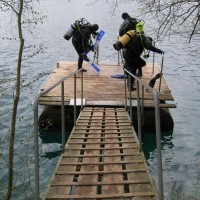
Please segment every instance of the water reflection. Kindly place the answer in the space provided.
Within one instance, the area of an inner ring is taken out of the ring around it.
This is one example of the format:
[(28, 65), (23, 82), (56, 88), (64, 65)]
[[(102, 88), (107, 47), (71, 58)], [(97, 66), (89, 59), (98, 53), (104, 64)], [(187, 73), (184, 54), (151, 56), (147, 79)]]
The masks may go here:
[[(155, 157), (156, 155), (157, 157), (157, 153), (155, 153), (156, 149), (157, 149), (156, 144), (156, 134), (154, 133), (144, 133), (143, 140), (143, 149), (145, 156), (147, 160), (150, 159), (155, 159)], [(173, 130), (169, 130), (171, 131), (163, 132), (162, 131), (161, 138), (161, 144), (162, 150), (168, 149), (172, 149), (174, 146), (173, 142), (172, 144), (173, 134)], [(151, 156), (153, 155), (155, 155), (154, 156), (153, 157)]]
[[(61, 155), (62, 151), (62, 133), (60, 132), (46, 132), (48, 131), (43, 132), (41, 131), (39, 136), (40, 136), (41, 141), (42, 145), (41, 158), (43, 158), (50, 159), (55, 158)], [(66, 132), (65, 135), (65, 141), (66, 143), (70, 135), (70, 132)]]
[(49, 152), (45, 152), (42, 156), (41, 154), (41, 158), (45, 158), (50, 159), (55, 158), (61, 155), (62, 151), (63, 150), (59, 150), (57, 151)]
[[(46, 131), (44, 132), (40, 132), (40, 139), (43, 141), (41, 142), (47, 144), (50, 143), (57, 143), (62, 144), (62, 133), (60, 132), (50, 132)], [(66, 132), (65, 135), (65, 141), (67, 141), (70, 135), (70, 132)]]

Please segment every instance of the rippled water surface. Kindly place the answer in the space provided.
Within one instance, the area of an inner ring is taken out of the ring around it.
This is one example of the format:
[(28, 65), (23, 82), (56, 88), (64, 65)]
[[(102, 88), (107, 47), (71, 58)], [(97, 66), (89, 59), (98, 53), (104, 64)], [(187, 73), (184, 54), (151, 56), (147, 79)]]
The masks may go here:
[[(87, 19), (92, 23), (98, 23), (101, 29), (105, 30), (106, 34), (101, 43), (100, 52), (100, 62), (117, 62), (117, 52), (113, 49), (112, 44), (116, 42), (118, 28), (122, 22), (121, 15), (124, 11), (128, 12), (131, 16), (138, 16), (137, 5), (129, 3), (120, 3), (113, 14), (113, 3), (105, 1), (100, 1), (93, 5), (90, 0), (71, 1), (61, 0), (57, 1), (49, 0), (43, 0), (40, 4), (40, 8), (47, 17), (44, 24), (38, 26), (33, 35), (26, 34), (26, 44), (43, 44), (46, 49), (43, 53), (23, 63), (22, 72), (24, 85), (32, 83), (29, 87), (23, 87), (21, 97), (18, 114), (19, 116), (18, 121), (15, 150), (16, 155), (15, 162), (15, 188), (12, 199), (22, 199), (26, 197), (33, 200), (33, 193), (30, 188), (34, 185), (34, 162), (32, 128), (33, 121), (32, 102), (40, 87), (48, 76), (41, 76), (50, 72), (58, 61), (67, 60), (77, 61), (77, 56), (70, 41), (63, 40), (63, 35), (70, 25), (76, 19), (82, 17)], [(164, 73), (177, 104), (177, 108), (170, 111), (174, 121), (174, 129), (170, 132), (163, 135), (162, 140), (163, 170), (165, 199), (192, 199), (192, 197), (200, 198), (200, 130), (200, 86), (199, 41), (188, 45), (183, 39), (175, 36), (169, 40), (168, 37), (160, 43), (160, 48), (165, 51)], [(10, 88), (13, 87), (12, 82), (8, 82), (5, 86), (5, 90), (6, 96), (1, 96), (0, 103), (0, 112), (1, 110), (0, 122), (0, 199), (4, 192), (7, 178), (6, 161), (8, 153), (8, 129), (10, 125), (10, 112), (13, 93)], [(41, 192), (43, 195), (51, 175), (58, 161), (61, 149), (61, 145), (58, 138), (54, 137), (55, 142), (40, 140), (40, 153), (41, 163), (40, 168)], [(0, 57), (0, 67), (1, 77), (10, 78), (14, 78), (17, 56), (17, 42), (12, 40), (1, 40)], [(154, 179), (157, 183), (157, 177), (155, 137), (153, 134), (147, 134), (144, 139), (145, 154)], [(11, 37), (15, 35), (14, 26), (10, 30), (10, 19), (6, 15), (1, 13), (0, 16), (0, 34), (2, 38), (11, 34)], [(151, 28), (154, 24), (149, 19), (145, 19), (145, 28), (147, 33), (151, 33)], [(26, 50), (25, 54), (31, 53), (31, 50)], [(28, 187), (28, 193), (25, 192)]]

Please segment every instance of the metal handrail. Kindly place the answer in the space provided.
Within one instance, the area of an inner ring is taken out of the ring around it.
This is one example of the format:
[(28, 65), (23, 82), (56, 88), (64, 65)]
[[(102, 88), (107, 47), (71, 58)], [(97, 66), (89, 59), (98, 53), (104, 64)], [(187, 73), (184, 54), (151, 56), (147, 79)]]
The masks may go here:
[(63, 78), (59, 81), (47, 89), (39, 92), (34, 101), (34, 147), (35, 167), (35, 200), (39, 200), (40, 198), (40, 193), (39, 174), (39, 152), (38, 133), (38, 124), (39, 126), (38, 119), (38, 110), (39, 98), (43, 95), (47, 93), (56, 87), (61, 84), (61, 102), (62, 100), (61, 109), (61, 116), (62, 136), (62, 152), (64, 152), (65, 142), (65, 122), (64, 118), (65, 118), (64, 99), (64, 81), (74, 76), (74, 126), (76, 123), (76, 74), (80, 72), (81, 72), (81, 109), (83, 109), (83, 71), (80, 69), (70, 74)]
[[(144, 105), (144, 90), (145, 88), (150, 92), (152, 93), (154, 98), (155, 116), (156, 136), (157, 151), (158, 167), (158, 177), (159, 181), (158, 181), (159, 200), (163, 200), (164, 199), (163, 192), (163, 183), (162, 164), (161, 144), (161, 137), (160, 118), (160, 112), (159, 103), (158, 92), (148, 85), (142, 80), (137, 77), (130, 72), (128, 70), (124, 69), (124, 74), (128, 74), (128, 76), (129, 82), (132, 76), (136, 82), (137, 88), (137, 107), (138, 127), (138, 132), (139, 146), (139, 150), (142, 151), (142, 124)], [(132, 100), (131, 84), (129, 84), (129, 98), (130, 104), (129, 102), (130, 114), (130, 123), (132, 124), (133, 115), (132, 110)], [(125, 82), (126, 77), (124, 75), (124, 81), (125, 85), (124, 90), (125, 88), (125, 105), (127, 109), (127, 101), (126, 84), (126, 80)], [(141, 84), (142, 86), (142, 97), (140, 97), (140, 89), (139, 85)]]

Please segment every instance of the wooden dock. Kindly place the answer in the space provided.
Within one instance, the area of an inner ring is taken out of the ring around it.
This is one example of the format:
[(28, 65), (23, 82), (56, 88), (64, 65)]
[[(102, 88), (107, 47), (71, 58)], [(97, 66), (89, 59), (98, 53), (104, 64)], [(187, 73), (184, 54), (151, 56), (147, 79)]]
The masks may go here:
[[(106, 105), (117, 106), (124, 106), (124, 79), (112, 78), (111, 75), (123, 75), (123, 71), (122, 66), (107, 64), (106, 65), (100, 64), (99, 66), (101, 70), (100, 74), (97, 74), (88, 63), (84, 63), (84, 68), (88, 70), (84, 75), (84, 87), (83, 96), (85, 105), (92, 106)], [(44, 91), (46, 89), (67, 75), (73, 72), (77, 69), (77, 62), (61, 61), (59, 63), (59, 67), (55, 68), (50, 75), (47, 81), (43, 86)], [(160, 106), (167, 108), (175, 108), (176, 106), (174, 102), (173, 103), (174, 99), (166, 81), (163, 75), (161, 85), (161, 90), (159, 94), (159, 98), (161, 101)], [(40, 98), (39, 104), (49, 106), (54, 106), (61, 105), (61, 91), (60, 86), (54, 89), (50, 92)], [(71, 101), (75, 97), (73, 96), (74, 86), (74, 80), (75, 79), (71, 78), (65, 82), (65, 105), (72, 105)], [(152, 77), (152, 64), (147, 64), (147, 66), (143, 67), (143, 75), (141, 79), (148, 83)], [(144, 102), (146, 107), (153, 107), (153, 97), (151, 93), (146, 90), (144, 96), (145, 101)], [(77, 78), (77, 98), (80, 98), (80, 93), (81, 89), (80, 84), (81, 84), (80, 75)], [(154, 75), (160, 72), (159, 64), (155, 65)], [(136, 91), (132, 91), (132, 100), (136, 99)], [(154, 88), (157, 89), (159, 88), (159, 80), (157, 80)], [(173, 102), (169, 104), (164, 103), (167, 101)]]
[(69, 200), (74, 199), (85, 200), (93, 199), (110, 200), (108, 199), (121, 200), (139, 199), (148, 200), (157, 199), (157, 192), (150, 176), (143, 153), (139, 152), (138, 144), (134, 129), (130, 124), (129, 117), (127, 111), (123, 108), (86, 107), (80, 113), (76, 126), (73, 129), (66, 145), (64, 154), (62, 155), (52, 179), (45, 197), (46, 200)]

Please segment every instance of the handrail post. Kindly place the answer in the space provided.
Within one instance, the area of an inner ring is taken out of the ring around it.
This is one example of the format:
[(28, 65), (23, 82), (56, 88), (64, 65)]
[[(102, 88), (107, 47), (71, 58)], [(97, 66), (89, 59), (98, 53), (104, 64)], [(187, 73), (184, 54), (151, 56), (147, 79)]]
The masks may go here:
[(40, 195), (39, 178), (39, 152), (38, 135), (38, 97), (37, 97), (34, 102), (34, 149), (35, 165), (35, 200), (39, 200), (40, 199)]
[[(153, 52), (153, 65), (152, 74), (152, 78), (154, 76), (155, 68), (155, 52)], [(154, 40), (154, 47), (156, 43)]]
[(120, 64), (120, 52), (118, 50), (118, 67)]
[[(118, 67), (120, 64), (120, 51), (121, 50), (117, 51), (118, 57)], [(119, 34), (117, 37), (117, 40), (119, 40)]]
[(158, 93), (155, 91), (153, 91), (154, 99), (155, 112), (156, 132), (156, 137), (157, 149), (158, 165), (158, 176), (159, 182), (158, 180), (159, 190), (159, 200), (163, 200), (164, 199), (163, 192), (163, 179), (162, 166), (162, 162), (161, 145), (161, 137), (160, 132), (161, 134), (160, 121), (160, 110), (159, 106)]
[(97, 54), (97, 58), (96, 56), (97, 61), (96, 61), (98, 66), (99, 62), (99, 44), (97, 47), (97, 52), (96, 50)]
[(127, 111), (127, 92), (126, 88), (127, 90), (126, 83), (126, 78), (128, 81), (128, 77), (125, 77), (129, 75), (126, 75), (125, 71), (124, 70), (124, 87), (125, 101), (125, 107)]
[(139, 83), (137, 80), (137, 109), (138, 123), (138, 130), (139, 144), (139, 150), (141, 153), (142, 149), (142, 143), (141, 128), (141, 117), (140, 102), (140, 94)]
[(141, 109), (141, 119), (142, 129), (141, 130), (143, 135), (143, 131), (144, 119), (144, 85), (142, 85), (142, 96)]
[(130, 123), (132, 127), (133, 121), (132, 107), (132, 102), (131, 89), (132, 89), (131, 86), (131, 76), (129, 73), (128, 77), (129, 85), (128, 84), (129, 90), (129, 102), (130, 106), (129, 104), (130, 112)]
[(76, 74), (74, 74), (74, 127), (76, 124)]
[[(162, 55), (161, 69), (161, 73), (160, 71), (161, 75), (163, 72), (163, 67), (164, 59), (164, 55)], [(159, 93), (161, 88), (161, 83), (162, 75), (160, 76), (159, 89)]]
[(81, 110), (83, 110), (83, 71), (81, 71)]
[(65, 149), (65, 113), (64, 98), (64, 82), (62, 82), (61, 87), (61, 96), (62, 100), (61, 109), (61, 117), (62, 131), (62, 153), (64, 153)]

